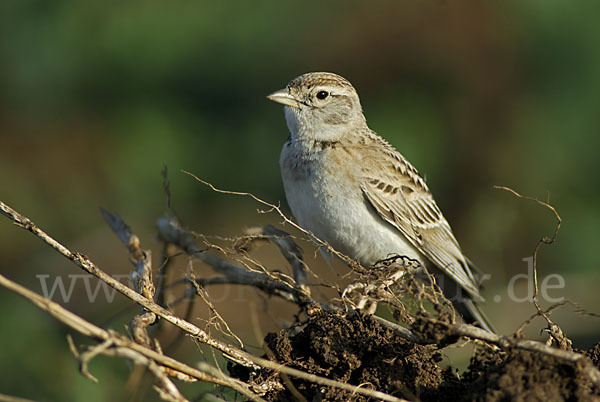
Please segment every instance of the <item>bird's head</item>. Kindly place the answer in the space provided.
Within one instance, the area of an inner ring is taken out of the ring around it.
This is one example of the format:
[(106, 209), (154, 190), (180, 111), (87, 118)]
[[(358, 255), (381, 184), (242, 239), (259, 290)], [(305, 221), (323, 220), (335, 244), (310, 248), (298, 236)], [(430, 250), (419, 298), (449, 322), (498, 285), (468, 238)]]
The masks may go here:
[(308, 139), (320, 141), (334, 141), (338, 139), (350, 130), (366, 124), (357, 92), (348, 80), (336, 74), (324, 72), (313, 72), (304, 74), (292, 80), (286, 87), (267, 96), (268, 99), (284, 105), (286, 121), (293, 138), (300, 139)]

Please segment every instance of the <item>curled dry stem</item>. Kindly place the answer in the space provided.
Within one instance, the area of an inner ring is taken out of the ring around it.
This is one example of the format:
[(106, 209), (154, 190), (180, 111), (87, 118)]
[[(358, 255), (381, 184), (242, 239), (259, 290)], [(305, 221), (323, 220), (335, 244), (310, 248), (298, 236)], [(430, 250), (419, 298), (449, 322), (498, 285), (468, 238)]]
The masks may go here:
[[(532, 258), (534, 291), (532, 301), (537, 312), (537, 316), (543, 317), (547, 324), (547, 331), (550, 335), (549, 343), (554, 340), (559, 347), (566, 350), (572, 350), (572, 342), (563, 332), (561, 328), (550, 319), (549, 313), (552, 309), (545, 311), (541, 308), (538, 298), (539, 289), (538, 285), (537, 262), (538, 253), (542, 245), (548, 245), (552, 244), (556, 241), (562, 222), (562, 220), (555, 208), (548, 203), (532, 197), (522, 195), (516, 191), (508, 187), (502, 186), (494, 186), (494, 188), (506, 191), (521, 199), (532, 201), (550, 210), (556, 219), (556, 224), (552, 236), (543, 236), (536, 244)], [(520, 337), (522, 331), (531, 321), (531, 319), (527, 320), (517, 329), (516, 334)]]

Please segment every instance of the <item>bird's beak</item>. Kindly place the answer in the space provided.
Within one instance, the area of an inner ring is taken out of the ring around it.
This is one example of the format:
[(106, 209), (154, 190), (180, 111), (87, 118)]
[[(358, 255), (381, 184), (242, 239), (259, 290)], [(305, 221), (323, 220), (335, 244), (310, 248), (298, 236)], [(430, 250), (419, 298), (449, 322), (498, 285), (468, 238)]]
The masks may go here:
[(283, 105), (295, 108), (299, 108), (300, 104), (289, 92), (288, 89), (283, 89), (276, 91), (267, 96), (267, 99)]

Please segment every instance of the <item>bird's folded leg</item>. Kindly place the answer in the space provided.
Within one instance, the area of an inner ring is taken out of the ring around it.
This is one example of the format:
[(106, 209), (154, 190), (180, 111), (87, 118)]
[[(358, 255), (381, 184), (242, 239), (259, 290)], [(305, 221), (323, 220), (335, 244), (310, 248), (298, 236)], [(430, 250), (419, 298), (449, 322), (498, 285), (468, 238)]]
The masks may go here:
[(355, 305), (355, 308), (359, 309), (363, 309), (366, 303), (367, 298), (369, 293), (376, 289), (375, 285), (362, 282), (356, 282), (349, 285), (343, 290), (342, 295), (342, 299), (346, 299), (352, 293), (360, 292), (360, 295), (358, 301)]
[[(408, 264), (407, 262), (414, 262), (404, 257), (398, 257), (393, 260), (386, 260), (385, 268), (387, 272), (383, 275), (379, 275), (371, 282), (358, 282), (348, 285), (344, 290), (342, 294), (342, 299), (346, 299), (352, 293), (359, 293), (358, 297), (354, 303), (355, 308), (359, 310), (363, 310), (368, 314), (374, 314), (376, 310), (378, 301), (384, 300), (394, 296), (390, 294), (390, 287), (400, 280), (406, 273), (417, 274), (424, 270), (420, 264)], [(372, 269), (382, 269), (377, 264)]]

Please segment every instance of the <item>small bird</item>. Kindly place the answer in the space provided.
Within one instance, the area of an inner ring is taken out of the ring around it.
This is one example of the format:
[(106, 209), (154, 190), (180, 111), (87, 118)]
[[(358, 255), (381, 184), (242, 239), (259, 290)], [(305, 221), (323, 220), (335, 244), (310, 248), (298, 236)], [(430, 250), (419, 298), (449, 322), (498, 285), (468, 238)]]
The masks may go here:
[(284, 105), (285, 118), (291, 135), (283, 146), (280, 158), (281, 175), (288, 203), (300, 226), (331, 245), (334, 249), (366, 266), (370, 266), (390, 256), (401, 255), (417, 260), (430, 272), (436, 276), (438, 284), (467, 322), (477, 324), (489, 331), (494, 331), (477, 303), (484, 301), (479, 292), (479, 286), (468, 259), (464, 255), (447, 221), (438, 207), (424, 180), (417, 171), (394, 147), (368, 127), (357, 92), (348, 80), (336, 74), (327, 72), (305, 73), (292, 80), (286, 87), (267, 96), (270, 100)]

